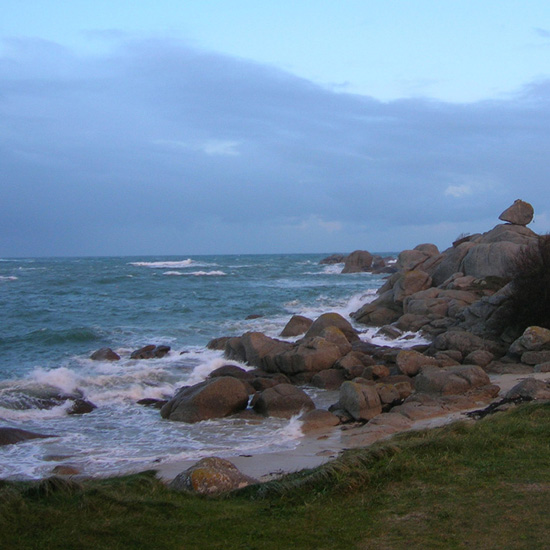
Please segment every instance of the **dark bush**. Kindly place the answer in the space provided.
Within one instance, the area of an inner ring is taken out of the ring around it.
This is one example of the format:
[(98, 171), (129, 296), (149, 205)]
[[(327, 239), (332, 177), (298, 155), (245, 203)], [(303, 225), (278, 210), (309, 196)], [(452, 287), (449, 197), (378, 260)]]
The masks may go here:
[(516, 257), (511, 266), (511, 294), (507, 309), (506, 320), (507, 327), (518, 331), (522, 331), (529, 326), (533, 325), (550, 328), (550, 235), (539, 236), (536, 245), (524, 248)]

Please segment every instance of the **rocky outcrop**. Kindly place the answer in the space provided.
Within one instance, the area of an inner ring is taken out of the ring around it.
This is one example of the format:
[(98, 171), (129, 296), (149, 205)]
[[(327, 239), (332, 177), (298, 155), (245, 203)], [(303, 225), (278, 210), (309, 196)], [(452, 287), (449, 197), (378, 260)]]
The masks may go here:
[(242, 381), (232, 377), (218, 377), (193, 386), (181, 388), (160, 410), (161, 416), (167, 419), (191, 423), (209, 419), (226, 417), (245, 409), (248, 403), (248, 391)]
[(199, 494), (210, 495), (222, 493), (242, 488), (259, 482), (255, 479), (245, 475), (230, 461), (217, 457), (209, 457), (200, 460), (197, 463), (178, 475), (169, 485), (171, 490), (190, 492)]
[(490, 379), (483, 369), (475, 365), (461, 365), (452, 367), (439, 368), (431, 366), (423, 367), (415, 379), (415, 388), (417, 392), (430, 394), (449, 395), (463, 394), (470, 390), (481, 386), (490, 385)]
[(448, 249), (440, 253), (435, 245), (423, 244), (400, 253), (396, 265), (398, 269), (379, 290), (377, 298), (351, 314), (358, 323), (374, 326), (394, 324), (400, 331), (421, 330), (431, 336), (436, 336), (452, 327), (460, 327), (470, 332), (495, 337), (501, 329), (500, 325), (509, 295), (510, 289), (507, 285), (510, 265), (522, 249), (537, 242), (537, 235), (524, 225), (532, 219), (532, 207), (522, 201), (518, 201), (501, 216), (507, 223), (498, 225), (486, 233), (467, 236), (459, 239)]

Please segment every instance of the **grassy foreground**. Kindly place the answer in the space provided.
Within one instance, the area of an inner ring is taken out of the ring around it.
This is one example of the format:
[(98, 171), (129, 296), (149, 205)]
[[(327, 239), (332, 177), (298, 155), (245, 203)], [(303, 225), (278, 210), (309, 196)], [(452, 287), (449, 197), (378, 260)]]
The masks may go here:
[(473, 424), (460, 423), (441, 429), (403, 435), (386, 444), (346, 453), (341, 459), (317, 469), (294, 474), (281, 481), (248, 488), (226, 497), (208, 498), (170, 492), (150, 472), (121, 478), (80, 482), (47, 480), (35, 483), (0, 483), (0, 548), (27, 549), (297, 549), (483, 549), (549, 549), (550, 543), (550, 404), (525, 405), (511, 412), (497, 414)]

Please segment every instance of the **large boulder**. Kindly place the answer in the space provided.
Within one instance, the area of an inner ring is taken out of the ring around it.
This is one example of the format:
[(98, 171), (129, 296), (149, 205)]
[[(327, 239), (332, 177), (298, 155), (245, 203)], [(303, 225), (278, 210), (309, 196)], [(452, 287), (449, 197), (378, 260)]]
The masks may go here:
[(232, 377), (218, 377), (193, 386), (181, 388), (161, 409), (160, 413), (163, 418), (182, 422), (193, 423), (214, 418), (222, 418), (236, 413), (246, 408), (248, 403), (248, 392), (244, 383), (239, 379)]
[(171, 348), (165, 345), (158, 345), (150, 344), (136, 350), (131, 353), (130, 358), (133, 359), (146, 359), (161, 358), (168, 354)]
[(256, 412), (265, 416), (273, 416), (283, 418), (289, 418), (303, 411), (308, 411), (316, 408), (311, 398), (302, 389), (290, 384), (280, 384), (262, 391), (253, 401), (253, 408)]
[(340, 388), (339, 407), (352, 416), (355, 420), (362, 421), (367, 421), (371, 419), (382, 412), (382, 406), (380, 398), (375, 386), (373, 383), (366, 383), (350, 381), (345, 381)]
[(286, 338), (293, 337), (306, 333), (313, 323), (313, 320), (301, 315), (293, 315), (285, 326), (279, 336)]
[(217, 494), (234, 490), (245, 487), (248, 485), (258, 483), (255, 479), (245, 475), (232, 463), (228, 460), (216, 457), (210, 457), (199, 460), (197, 463), (178, 475), (169, 485), (170, 489), (208, 495)]
[(534, 210), (532, 205), (524, 201), (518, 199), (498, 217), (500, 220), (514, 224), (524, 226), (528, 225), (532, 221), (534, 214)]
[(398, 354), (396, 360), (397, 365), (400, 372), (408, 376), (416, 376), (423, 366), (438, 366), (438, 361), (433, 357), (426, 356), (414, 350), (401, 350)]
[(538, 399), (545, 400), (550, 399), (550, 382), (536, 379), (534, 378), (526, 378), (509, 390), (505, 397), (509, 399), (513, 399), (522, 398), (527, 400), (534, 399)]
[(394, 300), (397, 302), (402, 302), (406, 297), (414, 294), (420, 291), (425, 290), (431, 287), (432, 281), (431, 277), (426, 273), (419, 269), (412, 269), (414, 270), (407, 271), (398, 279), (393, 288), (394, 294)]
[(368, 271), (371, 268), (373, 260), (373, 255), (366, 251), (361, 250), (357, 250), (348, 255), (345, 259), (345, 264), (342, 273), (355, 273)]
[(340, 330), (346, 337), (349, 342), (352, 343), (359, 340), (359, 337), (357, 332), (352, 326), (349, 321), (339, 314), (334, 312), (330, 312), (321, 315), (320, 317), (316, 319), (305, 334), (304, 338), (311, 338), (317, 336), (322, 336), (323, 331), (329, 327), (334, 327)]
[(531, 326), (526, 328), (522, 335), (512, 343), (509, 349), (509, 353), (513, 355), (520, 355), (527, 351), (538, 351), (548, 349), (550, 349), (550, 330), (542, 327), (535, 326)]
[(415, 379), (415, 388), (417, 392), (430, 394), (449, 395), (455, 395), (462, 394), (474, 388), (490, 384), (490, 380), (488, 376), (482, 368), (476, 365), (461, 365), (457, 366), (440, 368), (430, 366), (428, 367), (423, 367)]
[(259, 332), (248, 332), (239, 337), (233, 338), (227, 341), (224, 354), (227, 358), (247, 363), (252, 366), (260, 367), (269, 372), (275, 371), (272, 358), (276, 355), (292, 348), (294, 344), (271, 338)]

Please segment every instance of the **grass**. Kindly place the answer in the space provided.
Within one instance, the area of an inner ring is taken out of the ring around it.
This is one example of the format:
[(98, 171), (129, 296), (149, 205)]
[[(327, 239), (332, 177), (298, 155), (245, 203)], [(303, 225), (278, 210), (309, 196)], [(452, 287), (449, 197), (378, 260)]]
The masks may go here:
[(543, 549), (550, 545), (550, 404), (530, 404), (471, 423), (460, 423), (436, 430), (407, 434), (368, 449), (348, 451), (342, 458), (319, 468), (288, 476), (281, 481), (250, 487), (229, 495), (213, 498), (171, 492), (156, 479), (153, 472), (119, 478), (75, 482), (52, 479), (31, 483), (1, 483), (0, 488), (0, 548), (35, 549), (259, 549), (466, 549)]

